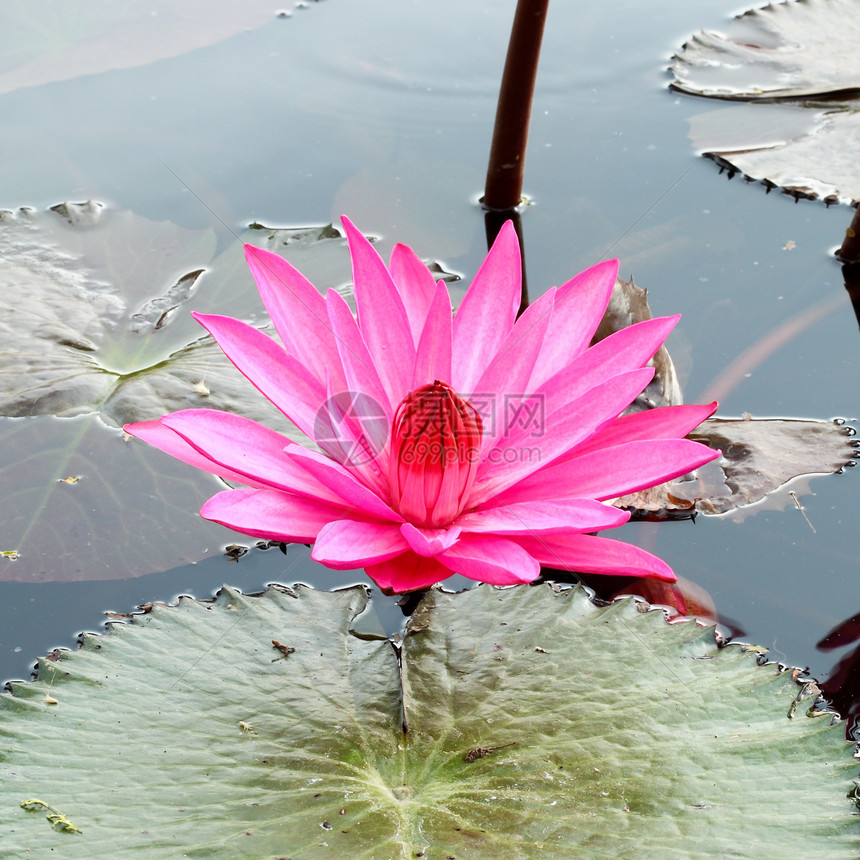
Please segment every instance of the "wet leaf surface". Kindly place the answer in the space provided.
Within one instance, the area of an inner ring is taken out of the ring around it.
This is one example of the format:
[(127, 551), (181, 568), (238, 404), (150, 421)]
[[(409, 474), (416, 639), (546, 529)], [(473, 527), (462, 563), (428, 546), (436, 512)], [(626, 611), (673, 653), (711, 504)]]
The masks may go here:
[[(201, 519), (196, 511), (223, 484), (144, 445), (124, 442), (118, 428), (126, 422), (150, 420), (183, 408), (204, 407), (238, 412), (298, 439), (301, 435), (243, 378), (189, 313), (196, 310), (235, 315), (272, 332), (241, 249), (245, 241), (285, 255), (323, 290), (333, 286), (351, 298), (346, 240), (331, 225), (284, 229), (255, 224), (218, 256), (212, 231), (192, 231), (90, 203), (62, 204), (40, 213), (29, 209), (0, 213), (0, 515), (4, 522), (0, 580), (32, 582), (131, 578), (199, 560), (237, 539), (234, 533)], [(439, 277), (453, 277), (436, 264)]]
[[(860, 142), (860, 101), (854, 100), (823, 111), (820, 106), (802, 109), (805, 119), (804, 129), (797, 135), (775, 143), (755, 144), (755, 132), (746, 135), (748, 141), (734, 149), (724, 149), (697, 128), (700, 124), (697, 117), (692, 122), (692, 136), (704, 153), (731, 176), (739, 172), (749, 179), (760, 181), (768, 188), (777, 187), (795, 198), (820, 199), (827, 203), (840, 202), (854, 204), (860, 199)], [(715, 111), (720, 117), (708, 121), (709, 127), (724, 121), (729, 127), (735, 126), (734, 138), (745, 139), (745, 123), (750, 113), (736, 114), (733, 109)], [(758, 110), (769, 106), (755, 105)]]
[[(407, 626), (400, 660), (388, 641), (360, 640), (347, 631), (368, 602), (363, 587), (332, 593), (278, 587), (254, 598), (225, 587), (213, 603), (183, 598), (177, 607), (155, 604), (102, 636), (85, 635), (83, 650), (40, 661), (38, 682), (12, 684), (12, 695), (0, 696), (0, 789), (4, 852), (14, 858), (60, 851), (64, 857), (245, 857), (530, 858), (649, 856), (700, 857), (703, 844), (711, 855), (851, 857), (860, 835), (856, 804), (847, 797), (858, 771), (851, 746), (819, 706), (810, 685), (737, 646), (717, 649), (712, 630), (692, 623), (669, 625), (630, 599), (597, 608), (580, 588), (559, 591), (547, 586), (498, 589), (483, 586), (458, 594), (429, 591)], [(19, 806), (30, 797), (52, 806), (82, 831), (71, 838)]]

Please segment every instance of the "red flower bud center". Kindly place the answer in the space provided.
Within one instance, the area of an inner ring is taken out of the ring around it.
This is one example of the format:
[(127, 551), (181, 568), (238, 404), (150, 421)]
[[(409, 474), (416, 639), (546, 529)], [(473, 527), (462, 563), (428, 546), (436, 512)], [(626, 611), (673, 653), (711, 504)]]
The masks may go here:
[(411, 391), (398, 406), (393, 422), (390, 479), (393, 504), (408, 522), (420, 527), (441, 529), (452, 523), (465, 507), (476, 473), (482, 433), (482, 424), (476, 408), (447, 384), (436, 381)]

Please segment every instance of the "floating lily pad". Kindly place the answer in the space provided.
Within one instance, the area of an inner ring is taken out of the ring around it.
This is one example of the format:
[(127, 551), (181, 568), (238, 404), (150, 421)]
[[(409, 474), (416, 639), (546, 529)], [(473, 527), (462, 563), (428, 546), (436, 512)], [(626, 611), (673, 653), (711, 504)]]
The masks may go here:
[[(701, 857), (703, 844), (712, 856), (855, 856), (860, 838), (860, 819), (850, 798), (859, 767), (842, 732), (788, 672), (761, 665), (739, 645), (717, 650), (712, 631), (693, 624), (667, 625), (659, 612), (643, 613), (632, 600), (597, 608), (580, 588), (556, 593), (551, 587), (479, 588), (459, 594), (430, 591), (408, 625), (400, 659), (389, 641), (362, 641), (347, 631), (368, 600), (361, 587), (333, 593), (275, 588), (251, 598), (225, 587), (213, 603), (184, 599), (175, 607), (159, 605), (100, 636), (86, 635), (82, 650), (40, 662), (38, 682), (12, 684), (12, 695), (0, 697), (0, 826), (5, 856), (121, 857), (291, 858), (440, 858)], [(42, 807), (28, 812), (21, 804), (36, 798), (83, 832), (53, 829)]]
[(814, 96), (829, 96), (860, 89), (860, 69), (856, 61), (857, 46), (860, 41), (860, 4), (855, 0), (789, 0), (746, 11), (732, 20), (725, 34), (703, 30), (693, 36), (672, 59), (673, 88), (692, 94), (731, 99), (784, 98), (806, 98)]
[[(756, 133), (750, 132), (743, 145), (732, 148), (722, 148), (719, 143), (725, 132), (718, 132), (715, 139), (701, 132), (702, 117), (694, 117), (691, 121), (693, 139), (706, 156), (712, 159), (731, 176), (741, 172), (745, 177), (762, 182), (768, 189), (777, 187), (796, 198), (821, 199), (827, 203), (838, 202), (856, 204), (860, 199), (860, 121), (860, 101), (855, 100), (828, 110), (796, 108), (806, 116), (803, 131), (776, 144), (771, 140), (762, 145), (756, 142)], [(734, 137), (744, 139), (745, 123), (753, 108), (750, 104), (742, 116), (733, 110), (715, 111), (719, 116), (707, 121), (707, 127), (735, 127)], [(769, 105), (755, 105), (755, 110), (769, 109)]]
[[(213, 231), (189, 231), (167, 222), (155, 223), (128, 212), (116, 212), (94, 203), (64, 204), (44, 213), (28, 210), (0, 213), (0, 339), (3, 364), (0, 374), (0, 416), (13, 417), (47, 414), (68, 417), (96, 412), (110, 426), (154, 418), (176, 409), (202, 406), (233, 411), (287, 431), (287, 422), (233, 367), (213, 341), (191, 317), (190, 310), (210, 311), (265, 321), (263, 307), (241, 252), (242, 239), (211, 263), (216, 246)], [(290, 258), (304, 262), (312, 275), (331, 273), (336, 259), (347, 272), (345, 241), (330, 226), (308, 230), (248, 230), (244, 241), (290, 249)]]
[[(191, 316), (191, 309), (230, 314), (259, 324), (268, 334), (272, 331), (241, 249), (245, 241), (286, 255), (322, 288), (336, 287), (349, 297), (349, 265), (345, 239), (332, 225), (284, 229), (255, 224), (213, 260), (217, 244), (212, 231), (192, 231), (90, 203), (60, 205), (42, 213), (28, 209), (0, 214), (0, 511), (4, 524), (0, 579), (23, 581), (65, 581), (126, 578), (168, 569), (219, 551), (232, 533), (198, 517), (199, 505), (221, 487), (214, 479), (153, 450), (123, 442), (117, 426), (189, 407), (207, 407), (241, 413), (297, 439), (302, 435), (244, 379)], [(82, 477), (73, 487), (59, 482), (72, 474)], [(452, 277), (437, 266), (439, 277)]]
[(181, 54), (225, 39), (274, 19), (276, 7), (264, 0), (249, 0), (241, 4), (215, 4), (202, 0), (126, 0), (120, 3), (107, 0), (68, 1), (58, 5), (47, 0), (9, 0), (0, 6), (0, 93), (112, 70), (136, 67)]
[(734, 19), (724, 35), (703, 30), (697, 34), (672, 58), (673, 88), (691, 94), (734, 100), (796, 100), (788, 103), (738, 106), (693, 117), (691, 136), (697, 148), (729, 172), (730, 177), (736, 172), (797, 197), (820, 198), (828, 202), (856, 203), (860, 198), (860, 136), (860, 100), (848, 97), (860, 90), (860, 70), (856, 62), (856, 46), (860, 37), (860, 4), (855, 0), (792, 0), (748, 11)]
[(235, 533), (201, 518), (197, 512), (203, 500), (224, 486), (212, 476), (177, 464), (166, 456), (144, 446), (124, 442), (120, 431), (109, 429), (89, 415), (67, 420), (41, 416), (23, 419), (0, 419), (0, 519), (3, 523), (3, 551), (15, 551), (17, 558), (0, 559), (0, 581), (40, 582), (125, 579), (171, 568), (220, 553), (223, 545), (236, 538)]

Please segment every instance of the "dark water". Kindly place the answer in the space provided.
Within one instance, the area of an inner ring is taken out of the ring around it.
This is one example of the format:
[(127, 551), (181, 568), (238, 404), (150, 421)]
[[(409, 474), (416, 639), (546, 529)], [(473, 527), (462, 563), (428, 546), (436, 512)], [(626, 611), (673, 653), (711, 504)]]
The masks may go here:
[[(204, 48), (143, 65), (47, 83), (0, 94), (0, 137), (8, 156), (0, 161), (0, 208), (45, 207), (66, 200), (96, 199), (154, 220), (215, 229), (223, 246), (251, 220), (280, 225), (326, 223), (344, 212), (386, 247), (400, 240), (470, 276), (486, 251), (478, 206), (513, 2), (438, 3), (323, 0)], [(831, 252), (851, 219), (850, 209), (802, 202), (721, 176), (713, 164), (697, 156), (687, 138), (689, 117), (724, 105), (669, 93), (665, 68), (672, 51), (699, 27), (719, 28), (736, 8), (718, 0), (555, 4), (550, 11), (531, 131), (523, 224), (532, 296), (605, 256), (620, 256), (622, 273), (648, 288), (654, 314), (684, 313), (669, 343), (689, 403), (709, 393), (724, 370), (746, 353), (734, 379), (720, 390), (721, 414), (850, 419), (858, 415), (858, 327)], [(854, 516), (860, 485), (851, 474), (816, 478), (803, 501), (814, 532), (795, 508), (759, 512), (740, 523), (724, 518), (625, 527), (626, 537), (656, 552), (711, 593), (720, 612), (746, 639), (771, 648), (774, 656), (825, 677), (842, 651), (823, 653), (815, 645), (831, 628), (860, 610), (860, 534)], [(220, 556), (190, 567), (126, 581), (41, 585), (5, 582), (0, 569), (0, 678), (26, 676), (34, 655), (71, 642), (79, 629), (100, 629), (103, 610), (125, 611), (150, 600), (172, 600), (179, 592), (207, 596), (224, 581), (252, 591), (272, 580), (303, 580), (327, 589), (351, 577), (315, 568), (300, 549), (250, 554), (235, 564)], [(823, 304), (829, 311), (770, 354), (754, 347), (794, 316), (811, 319)], [(396, 626), (398, 609), (386, 606), (384, 624)]]

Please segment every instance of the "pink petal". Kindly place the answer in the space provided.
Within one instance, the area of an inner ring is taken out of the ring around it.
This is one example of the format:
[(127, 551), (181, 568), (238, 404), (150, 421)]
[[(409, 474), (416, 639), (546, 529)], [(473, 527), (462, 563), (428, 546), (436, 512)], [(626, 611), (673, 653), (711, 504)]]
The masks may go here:
[(485, 422), (482, 444), (482, 452), (489, 451), (506, 431), (512, 415), (516, 415), (518, 410), (527, 409), (531, 399), (528, 395), (528, 385), (551, 318), (555, 290), (550, 290), (529, 306), (516, 322), (511, 332), (477, 383), (473, 399), (486, 403), (488, 398), (492, 398), (492, 413), (495, 417), (495, 422)]
[(185, 463), (228, 480), (262, 488), (268, 485), (252, 480), (245, 475), (231, 470), (207, 456), (188, 443), (188, 441), (158, 420), (126, 424), (123, 429), (127, 434), (139, 438), (158, 449)]
[(626, 442), (647, 439), (661, 439), (680, 438), (687, 435), (715, 412), (718, 404), (714, 402), (709, 404), (669, 406), (646, 410), (621, 416), (584, 443), (573, 454), (580, 456), (592, 450), (608, 448)]
[(408, 550), (403, 554), (391, 560), (366, 567), (366, 572), (377, 584), (381, 589), (388, 593), (401, 593), (425, 588), (450, 577), (452, 572), (433, 558), (426, 558)]
[(435, 288), (436, 292), (426, 315), (426, 320), (418, 342), (416, 357), (411, 388), (414, 389), (438, 380), (450, 384), (452, 376), (452, 315), (450, 298), (446, 285), (441, 280)]
[(330, 290), (326, 297), (327, 309), (342, 363), (346, 384), (350, 391), (359, 392), (371, 398), (378, 403), (390, 422), (399, 400), (391, 401), (372, 354), (368, 347), (352, 313), (342, 296), (334, 290)]
[(512, 221), (507, 221), (503, 226), (490, 251), (479, 269), (457, 311), (454, 321), (453, 387), (462, 392), (473, 392), (478, 380), (507, 337), (514, 324), (521, 299), (521, 260), (517, 236)]
[(326, 487), (341, 500), (343, 507), (349, 512), (358, 511), (367, 516), (399, 523), (404, 519), (373, 491), (361, 483), (342, 466), (321, 454), (294, 444), (285, 450), (284, 454), (315, 480)]
[(437, 287), (432, 274), (410, 247), (397, 243), (392, 250), (389, 267), (390, 273), (402, 300), (408, 317), (414, 344), (418, 346)]
[(469, 504), (474, 507), (519, 481), (543, 465), (547, 465), (578, 445), (613, 419), (637, 396), (653, 376), (653, 368), (643, 368), (618, 375), (557, 412), (545, 428), (543, 435), (529, 435), (530, 428), (512, 428), (512, 434), (500, 440), (497, 446), (480, 465), (478, 479), (473, 488)]
[(311, 555), (314, 560), (334, 569), (347, 570), (387, 561), (407, 551), (409, 547), (397, 524), (377, 523), (343, 518), (328, 523), (322, 528), (317, 537)]
[(549, 416), (584, 393), (623, 371), (641, 368), (649, 361), (671, 331), (680, 317), (675, 316), (649, 320), (624, 328), (594, 345), (576, 358), (564, 368), (543, 383), (534, 395), (543, 399), (545, 414)]
[(510, 535), (535, 532), (563, 532), (572, 534), (578, 532), (597, 531), (622, 525), (629, 519), (629, 513), (588, 498), (548, 498), (539, 502), (527, 501), (514, 502), (484, 509), (461, 516), (456, 522), (464, 532), (506, 534)]
[(342, 505), (342, 499), (296, 464), (285, 454), (285, 448), (305, 450), (281, 435), (247, 418), (223, 411), (204, 409), (189, 409), (172, 413), (163, 417), (161, 423), (212, 463), (221, 468), (219, 474), (226, 478), (228, 473), (241, 483), (260, 488), (278, 489)]
[(608, 499), (657, 485), (685, 474), (720, 456), (720, 452), (699, 443), (684, 439), (667, 439), (630, 442), (559, 461), (526, 477), (496, 498), (499, 503), (531, 500), (539, 505), (541, 499), (578, 498)]
[(220, 492), (205, 502), (200, 512), (204, 518), (251, 536), (278, 541), (309, 543), (313, 542), (324, 525), (343, 516), (343, 507), (274, 490), (242, 488)]
[(379, 255), (367, 239), (347, 218), (343, 216), (342, 221), (347, 235), (352, 263), (354, 286), (359, 327), (391, 404), (396, 405), (408, 393), (412, 380), (415, 350), (406, 309), (392, 277)]
[(341, 376), (339, 358), (330, 327), (323, 297), (311, 282), (281, 256), (246, 243), (245, 256), (265, 306), (286, 349), (305, 364), (320, 383), (324, 383), (327, 371), (336, 377)]
[(324, 401), (325, 389), (300, 360), (290, 355), (276, 342), (255, 328), (230, 317), (193, 313), (194, 318), (210, 332), (228, 358), (254, 386), (308, 436), (312, 437), (316, 413)]
[(435, 529), (417, 528), (410, 523), (403, 523), (400, 527), (401, 533), (413, 551), (422, 557), (434, 557), (457, 542), (461, 531), (460, 527), (456, 525), (445, 528)]
[(463, 534), (458, 542), (435, 558), (451, 570), (468, 578), (496, 585), (512, 585), (533, 581), (540, 574), (540, 565), (519, 543), (494, 535)]
[(327, 398), (324, 407), (317, 412), (313, 438), (332, 460), (341, 465), (381, 497), (388, 497), (388, 475), (383, 472), (380, 464), (387, 464), (387, 449), (390, 430), (388, 417), (377, 402), (361, 393), (340, 388), (336, 393), (332, 388), (331, 380), (327, 378)]
[(552, 535), (518, 538), (519, 543), (545, 566), (576, 572), (612, 575), (651, 577), (671, 582), (675, 581), (676, 577), (669, 566), (659, 558), (638, 547), (618, 541), (589, 535), (562, 536)]
[(553, 318), (549, 327), (533, 383), (538, 384), (556, 373), (570, 363), (571, 357), (579, 354), (587, 348), (608, 305), (617, 276), (618, 260), (609, 260), (597, 264), (583, 271), (558, 289)]

